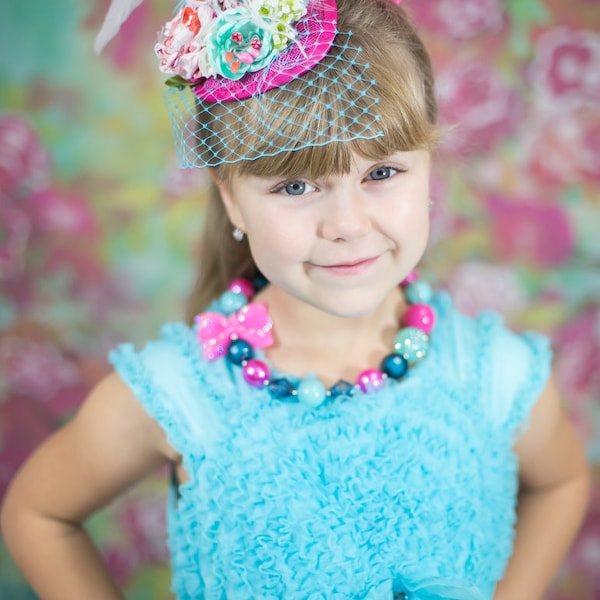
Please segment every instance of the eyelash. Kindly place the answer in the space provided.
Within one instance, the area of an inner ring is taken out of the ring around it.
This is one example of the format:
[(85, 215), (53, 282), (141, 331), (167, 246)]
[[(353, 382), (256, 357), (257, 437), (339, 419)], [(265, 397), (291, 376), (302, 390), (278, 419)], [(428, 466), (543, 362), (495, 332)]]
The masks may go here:
[[(370, 171), (367, 180), (374, 181), (379, 181), (386, 180), (391, 178), (398, 173), (403, 173), (407, 170), (389, 165), (380, 165)], [(373, 173), (381, 170), (387, 170), (391, 171), (390, 176), (382, 179), (374, 179), (371, 177)]]
[(283, 194), (291, 197), (296, 196), (302, 196), (306, 191), (306, 189), (303, 194), (285, 194), (285, 188), (290, 185), (297, 184), (303, 184), (308, 187), (309, 186), (314, 188), (315, 187), (301, 179), (295, 179), (293, 180), (286, 181), (275, 187), (272, 191), (274, 193), (283, 193)]
[[(406, 169), (395, 167), (388, 165), (382, 165), (375, 168), (370, 171), (367, 180), (372, 181), (384, 181), (399, 173), (405, 173)], [(273, 193), (284, 193), (287, 186), (294, 184), (303, 184), (306, 186), (315, 187), (301, 179), (296, 180), (291, 180), (283, 182), (272, 190)], [(391, 171), (390, 176), (385, 178), (377, 179), (371, 178), (372, 174), (379, 170), (387, 170)], [(302, 196), (306, 191), (302, 194), (284, 194), (290, 196)]]

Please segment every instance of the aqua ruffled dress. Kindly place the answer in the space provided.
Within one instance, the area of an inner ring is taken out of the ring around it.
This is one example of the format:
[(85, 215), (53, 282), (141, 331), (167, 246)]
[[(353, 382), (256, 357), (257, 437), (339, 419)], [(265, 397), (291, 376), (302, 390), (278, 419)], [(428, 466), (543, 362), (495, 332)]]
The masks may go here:
[(241, 370), (225, 360), (204, 361), (193, 330), (183, 324), (166, 324), (159, 340), (148, 343), (140, 352), (125, 344), (111, 354), (112, 364), (181, 455), (190, 480), (173, 490), (168, 505), (168, 533), (173, 575), (173, 590), (179, 600), (317, 599), (490, 600), (511, 554), (514, 530), (518, 463), (512, 449), (515, 439), (527, 425), (529, 412), (549, 378), (551, 355), (547, 339), (532, 333), (517, 335), (507, 330), (498, 316), (487, 312), (474, 320), (460, 314), (445, 293), (436, 295), (433, 303), (438, 319), (429, 353), (401, 382), (392, 382), (379, 392), (338, 398), (317, 408), (273, 399), (265, 389), (250, 388), (241, 378)]

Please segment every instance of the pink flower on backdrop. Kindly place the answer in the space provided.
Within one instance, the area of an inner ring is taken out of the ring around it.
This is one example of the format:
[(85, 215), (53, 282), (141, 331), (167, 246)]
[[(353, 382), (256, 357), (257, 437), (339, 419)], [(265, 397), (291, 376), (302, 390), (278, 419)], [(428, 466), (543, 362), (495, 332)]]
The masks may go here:
[(497, 0), (419, 0), (411, 4), (410, 9), (419, 25), (437, 33), (450, 36), (458, 40), (462, 40), (486, 33), (499, 31), (502, 27), (504, 22), (504, 2)]
[(40, 341), (14, 336), (6, 336), (0, 339), (0, 375), (4, 389), (43, 402), (50, 402), (59, 390), (75, 386), (81, 382), (79, 368), (72, 360), (63, 355), (56, 346), (46, 341)]
[(50, 163), (48, 155), (41, 146), (38, 136), (25, 119), (18, 115), (5, 115), (0, 117), (0, 190), (5, 194), (15, 199), (27, 196), (30, 192), (46, 185), (50, 179)]
[(22, 272), (25, 266), (25, 253), (30, 233), (31, 227), (30, 220), (23, 210), (19, 208), (11, 206), (11, 203), (0, 194), (0, 280), (8, 278)]
[(501, 261), (527, 261), (538, 266), (547, 268), (561, 265), (570, 258), (574, 251), (574, 234), (567, 214), (559, 204), (550, 204), (529, 198), (516, 198), (510, 199), (491, 196), (486, 199), (491, 216), (491, 224), (495, 253)]
[(124, 546), (122, 540), (118, 543), (111, 543), (106, 545), (103, 551), (103, 558), (112, 577), (119, 586), (125, 585), (132, 575), (134, 573), (144, 565), (141, 556), (136, 549), (128, 546)]
[[(7, 398), (3, 392), (0, 404), (0, 502), (14, 474), (26, 458), (31, 454), (32, 450), (46, 438), (57, 425), (56, 419), (45, 410), (45, 406), (40, 407), (37, 402), (29, 402), (27, 398), (14, 395)], [(0, 376), (0, 384), (3, 384)]]
[(165, 515), (166, 499), (164, 495), (153, 494), (142, 497), (138, 495), (120, 504), (117, 517), (123, 537), (116, 543), (110, 544), (105, 551), (105, 558), (112, 576), (122, 585), (126, 584), (132, 575), (143, 566), (163, 563), (168, 560), (168, 552), (165, 532), (166, 528)]
[(526, 306), (526, 299), (523, 295), (519, 282), (515, 274), (514, 269), (486, 263), (473, 261), (460, 264), (452, 273), (448, 283), (448, 287), (459, 309), (470, 315), (476, 315), (483, 310), (494, 310), (504, 315), (518, 312)]
[(164, 495), (152, 494), (138, 498), (135, 502), (127, 503), (119, 513), (118, 517), (121, 524), (130, 537), (143, 562), (150, 563), (157, 563), (167, 560), (168, 556), (165, 533), (166, 527), (166, 515), (165, 511), (166, 499)]
[(530, 69), (530, 77), (536, 88), (546, 95), (562, 100), (572, 99), (580, 101), (600, 102), (600, 79), (598, 75), (600, 62), (600, 32), (583, 31), (561, 27), (544, 31), (535, 44), (535, 56)]
[(557, 378), (564, 392), (577, 423), (581, 430), (588, 436), (600, 433), (589, 431), (590, 424), (585, 413), (586, 402), (596, 402), (600, 393), (600, 308), (591, 308), (577, 315), (559, 328), (554, 337), (557, 354), (555, 364)]
[(531, 119), (533, 124), (528, 134), (524, 139), (525, 162), (528, 163), (530, 171), (540, 184), (550, 187), (567, 184), (576, 184), (585, 179), (595, 184), (600, 184), (600, 112), (597, 106), (590, 104), (572, 104), (568, 106), (554, 106), (544, 114), (536, 115), (537, 120)]
[(76, 357), (61, 346), (52, 330), (43, 325), (33, 322), (21, 322), (0, 336), (0, 439), (2, 447), (0, 453), (0, 498), (12, 475), (32, 450), (79, 406), (93, 385), (107, 373), (108, 369), (105, 360)]
[(29, 202), (36, 229), (44, 233), (69, 234), (88, 238), (98, 232), (94, 216), (86, 200), (75, 193), (52, 187), (48, 187), (37, 192), (30, 197)]
[(497, 72), (488, 65), (474, 60), (448, 63), (438, 74), (436, 87), (439, 100), (441, 120), (443, 124), (450, 125), (455, 128), (444, 137), (440, 148), (447, 153), (456, 153), (468, 155), (490, 150), (497, 142), (511, 133), (517, 120), (520, 110), (517, 94), (501, 80)]

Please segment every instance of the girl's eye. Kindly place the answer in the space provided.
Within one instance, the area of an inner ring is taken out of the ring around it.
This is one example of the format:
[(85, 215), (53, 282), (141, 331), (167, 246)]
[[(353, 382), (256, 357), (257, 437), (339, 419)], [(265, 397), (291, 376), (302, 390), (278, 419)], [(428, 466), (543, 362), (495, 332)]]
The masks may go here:
[(274, 191), (292, 196), (299, 196), (304, 194), (308, 192), (314, 191), (314, 187), (303, 181), (300, 180), (296, 181), (291, 181), (284, 184), (279, 187)]
[(372, 180), (384, 180), (389, 178), (393, 176), (398, 170), (392, 167), (385, 166), (378, 167), (369, 173), (369, 178)]

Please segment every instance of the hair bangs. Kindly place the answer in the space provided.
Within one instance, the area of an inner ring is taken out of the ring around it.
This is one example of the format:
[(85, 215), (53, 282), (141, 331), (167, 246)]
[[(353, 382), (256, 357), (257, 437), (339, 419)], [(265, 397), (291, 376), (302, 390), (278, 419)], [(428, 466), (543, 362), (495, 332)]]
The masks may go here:
[[(355, 154), (367, 159), (380, 160), (397, 152), (433, 148), (437, 140), (437, 129), (427, 108), (423, 83), (411, 60), (400, 60), (395, 56), (396, 69), (372, 69), (373, 80), (354, 79), (352, 71), (345, 72), (327, 86), (315, 85), (314, 81), (321, 76), (321, 71), (328, 72), (327, 60), (305, 76), (297, 79), (286, 90), (286, 102), (274, 113), (270, 110), (272, 103), (269, 93), (250, 99), (240, 107), (246, 112), (244, 119), (254, 123), (250, 130), (255, 133), (245, 135), (243, 142), (248, 152), (256, 158), (231, 164), (223, 164), (216, 168), (222, 180), (230, 180), (233, 175), (265, 177), (294, 177), (305, 176), (314, 179), (334, 175), (343, 175), (350, 171)], [(354, 128), (363, 126), (360, 122), (365, 112), (362, 104), (368, 96), (377, 95), (376, 113), (369, 136), (353, 137)], [(277, 148), (283, 139), (296, 141), (297, 150), (269, 153), (269, 148)], [(327, 132), (328, 143), (311, 144), (311, 136), (314, 129)], [(314, 95), (312, 99), (307, 91), (314, 88)]]

